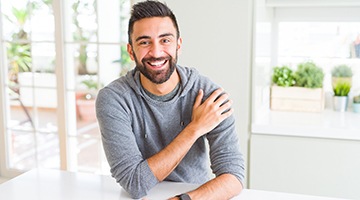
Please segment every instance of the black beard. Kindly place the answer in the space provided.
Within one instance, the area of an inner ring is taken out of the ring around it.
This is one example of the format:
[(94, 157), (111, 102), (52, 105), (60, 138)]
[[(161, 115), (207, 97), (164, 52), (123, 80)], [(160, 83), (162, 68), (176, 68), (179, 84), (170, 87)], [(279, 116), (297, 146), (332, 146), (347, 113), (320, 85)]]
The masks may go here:
[[(171, 76), (174, 71), (175, 71), (177, 59), (177, 53), (175, 59), (174, 59), (170, 56), (157, 58), (153, 57), (147, 58), (143, 58), (140, 64), (138, 61), (136, 57), (136, 55), (134, 55), (136, 66), (137, 69), (148, 79), (153, 83), (157, 84), (161, 84), (167, 81)], [(158, 71), (151, 71), (146, 68), (146, 64), (145, 63), (150, 61), (160, 61), (163, 60), (167, 60), (168, 63), (169, 61), (169, 67), (165, 69)]]

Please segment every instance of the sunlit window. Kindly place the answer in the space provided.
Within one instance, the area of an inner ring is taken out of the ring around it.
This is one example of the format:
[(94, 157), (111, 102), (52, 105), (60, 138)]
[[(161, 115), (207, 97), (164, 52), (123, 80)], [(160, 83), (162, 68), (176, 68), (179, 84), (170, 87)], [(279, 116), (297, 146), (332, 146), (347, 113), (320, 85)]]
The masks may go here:
[(353, 80), (353, 90), (355, 91), (360, 90), (360, 22), (280, 22), (278, 26), (278, 63), (281, 64), (291, 65), (294, 69), (298, 63), (306, 61), (313, 61), (323, 68), (324, 72), (326, 72), (326, 78), (324, 82), (324, 87), (328, 92), (332, 90), (331, 86), (330, 75), (331, 71), (335, 66), (343, 64), (350, 66), (354, 73)]
[[(69, 0), (61, 1), (63, 10), (55, 4), (59, 0), (0, 0), (1, 16), (0, 24), (1, 46), (4, 50), (0, 56), (1, 62), (7, 67), (0, 69), (4, 71), (5, 79), (0, 86), (4, 88), (8, 96), (3, 114), (6, 118), (6, 133), (0, 133), (5, 134), (7, 139), (6, 166), (8, 171), (15, 170), (24, 171), (35, 167), (60, 168), (60, 162), (66, 162), (69, 170), (102, 173), (109, 173), (108, 165), (103, 152), (100, 134), (95, 115), (94, 103), (99, 89), (127, 72), (133, 65), (126, 51), (127, 37), (127, 23), (130, 11), (130, 0), (111, 0), (104, 2), (96, 0)], [(59, 124), (58, 114), (63, 112), (58, 110), (59, 104), (66, 101), (66, 121)], [(64, 101), (58, 102), (59, 79), (65, 87)], [(64, 53), (63, 66), (58, 64), (55, 56), (59, 53)], [(60, 138), (66, 138), (67, 149), (60, 148)], [(65, 38), (54, 38), (57, 32), (63, 33)], [(57, 74), (57, 67), (65, 70), (65, 74)], [(62, 26), (56, 27), (55, 22), (57, 18), (62, 22)], [(66, 161), (59, 161), (64, 154), (68, 155)], [(67, 137), (58, 137), (63, 133)], [(65, 129), (67, 132), (58, 132)]]

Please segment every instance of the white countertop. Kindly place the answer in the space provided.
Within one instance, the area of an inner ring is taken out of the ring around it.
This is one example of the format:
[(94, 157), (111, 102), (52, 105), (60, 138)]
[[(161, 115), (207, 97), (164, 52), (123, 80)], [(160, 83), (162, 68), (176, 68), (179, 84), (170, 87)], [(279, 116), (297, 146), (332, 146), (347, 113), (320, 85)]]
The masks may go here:
[[(120, 200), (131, 199), (127, 193), (118, 185), (112, 177), (99, 175), (81, 173), (77, 173), (55, 170), (39, 169), (35, 169), (21, 175), (0, 185), (0, 194), (1, 200), (78, 200), (82, 199), (91, 200)], [(233, 199), (250, 200), (334, 200), (334, 198), (329, 198), (274, 192), (272, 192), (244, 189), (240, 195)], [(195, 189), (198, 185), (182, 183), (162, 182), (156, 186), (151, 190), (146, 198), (148, 200), (162, 200), (190, 190)]]
[(337, 112), (327, 109), (320, 113), (302, 112), (291, 112), (269, 111), (264, 111), (252, 124), (252, 133), (257, 134), (264, 134), (290, 136), (309, 137), (334, 139), (355, 140), (360, 140), (360, 114), (349, 111), (347, 112)]

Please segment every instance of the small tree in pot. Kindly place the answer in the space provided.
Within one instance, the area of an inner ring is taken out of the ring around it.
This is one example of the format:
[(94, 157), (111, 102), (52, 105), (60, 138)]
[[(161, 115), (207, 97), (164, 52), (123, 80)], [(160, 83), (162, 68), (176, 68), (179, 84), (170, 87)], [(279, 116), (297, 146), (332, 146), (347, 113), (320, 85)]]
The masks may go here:
[(348, 95), (350, 91), (351, 87), (351, 85), (349, 82), (345, 81), (337, 81), (334, 86), (333, 90), (334, 94), (333, 102), (334, 110), (337, 111), (344, 112), (347, 110), (348, 102)]

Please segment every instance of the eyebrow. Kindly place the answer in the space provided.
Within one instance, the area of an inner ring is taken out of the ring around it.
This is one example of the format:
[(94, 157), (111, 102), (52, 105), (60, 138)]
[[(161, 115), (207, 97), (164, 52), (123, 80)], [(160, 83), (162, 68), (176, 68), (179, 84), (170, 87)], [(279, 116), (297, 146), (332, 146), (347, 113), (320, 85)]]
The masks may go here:
[[(135, 41), (138, 41), (144, 39), (151, 39), (151, 37), (146, 35), (142, 36), (137, 37)], [(170, 33), (165, 33), (158, 36), (158, 38), (160, 38), (170, 36), (175, 37), (174, 34)]]

